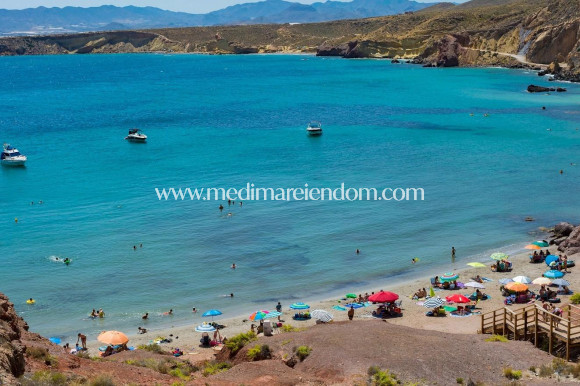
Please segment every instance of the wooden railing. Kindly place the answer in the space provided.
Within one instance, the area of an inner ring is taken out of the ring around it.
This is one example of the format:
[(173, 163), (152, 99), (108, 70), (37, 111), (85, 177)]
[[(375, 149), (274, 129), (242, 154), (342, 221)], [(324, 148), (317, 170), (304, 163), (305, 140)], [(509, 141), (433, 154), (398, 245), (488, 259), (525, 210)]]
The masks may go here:
[(580, 344), (580, 307), (572, 305), (568, 305), (563, 308), (562, 316), (558, 316), (545, 310), (537, 304), (532, 304), (519, 309), (513, 310), (506, 307), (486, 313), (481, 315), (481, 333), (490, 333), (495, 334), (500, 333), (505, 336), (511, 333), (514, 340), (522, 339), (529, 340), (533, 335), (535, 345), (538, 346), (538, 334), (543, 333), (547, 334), (549, 341), (548, 351), (552, 355), (553, 343), (554, 338), (566, 343), (566, 360), (569, 360), (571, 346)]

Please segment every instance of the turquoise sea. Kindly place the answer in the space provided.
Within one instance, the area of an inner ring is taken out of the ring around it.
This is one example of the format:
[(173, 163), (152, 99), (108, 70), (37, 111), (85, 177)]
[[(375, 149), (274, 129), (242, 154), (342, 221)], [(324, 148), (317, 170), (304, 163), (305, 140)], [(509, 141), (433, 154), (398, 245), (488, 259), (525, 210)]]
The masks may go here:
[[(147, 328), (196, 322), (190, 308), (222, 310), (225, 318), (296, 301), (313, 299), (381, 286), (387, 289), (394, 281), (425, 273), (439, 273), (450, 266), (450, 246), (457, 248), (457, 268), (497, 250), (512, 252), (538, 237), (533, 231), (561, 220), (580, 221), (580, 165), (580, 127), (580, 85), (566, 84), (568, 93), (527, 94), (528, 84), (553, 84), (529, 71), (498, 69), (434, 69), (380, 60), (349, 60), (298, 55), (212, 56), (208, 55), (131, 55), (0, 57), (0, 141), (11, 143), (28, 156), (27, 168), (0, 168), (0, 291), (7, 294), (34, 330), (46, 336), (71, 337), (81, 330), (93, 340), (99, 331), (112, 328), (134, 333), (145, 311), (152, 315)], [(338, 187), (342, 182), (353, 187), (423, 187), (425, 202), (366, 201), (358, 202), (244, 202), (243, 208), (218, 201), (159, 201), (154, 188), (187, 187), (243, 187), (249, 182), (262, 187)], [(122, 139), (131, 127), (140, 127), (149, 137), (148, 144), (132, 144)], [(323, 122), (324, 136), (308, 138), (304, 129), (312, 118)], [(92, 309), (102, 307), (108, 317), (94, 322), (86, 319)], [(55, 257), (73, 259), (70, 267), (54, 261)], [(170, 318), (158, 316), (172, 307), (176, 315)], [(30, 296), (38, 301), (33, 307), (24, 303)], [(522, 221), (528, 215), (537, 219), (532, 223)], [(420, 263), (412, 265), (411, 258), (420, 257)]]

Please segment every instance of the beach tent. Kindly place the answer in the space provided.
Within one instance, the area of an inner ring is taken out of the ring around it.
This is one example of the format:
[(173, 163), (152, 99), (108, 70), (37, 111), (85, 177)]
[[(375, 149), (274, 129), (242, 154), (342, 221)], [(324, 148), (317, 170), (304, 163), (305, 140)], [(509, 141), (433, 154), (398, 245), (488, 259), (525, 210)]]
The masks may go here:
[(333, 320), (333, 315), (327, 311), (318, 309), (312, 311), (311, 314), (312, 317), (319, 320), (323, 322), (329, 322)]
[(290, 305), (290, 308), (294, 310), (305, 310), (310, 308), (310, 306), (306, 304), (301, 302), (297, 302)]
[(559, 257), (555, 255), (549, 255), (545, 258), (544, 262), (545, 260), (546, 265), (550, 266), (553, 262), (555, 262), (559, 260)]
[(395, 293), (387, 291), (381, 291), (379, 292), (374, 294), (369, 297), (369, 301), (373, 302), (382, 303), (391, 303), (395, 301), (399, 298), (399, 295)]
[(524, 284), (528, 284), (532, 283), (532, 279), (528, 277), (524, 276), (517, 276), (512, 279), (515, 282)]
[(430, 287), (429, 293), (429, 297), (435, 297), (435, 292), (433, 287)]
[(560, 278), (564, 276), (564, 273), (561, 272), (556, 270), (549, 270), (544, 273), (544, 277), (551, 278)]
[(549, 243), (546, 241), (543, 240), (539, 241), (535, 241), (531, 244), (539, 246), (540, 247), (549, 247)]
[(126, 344), (129, 340), (129, 339), (124, 333), (117, 331), (111, 330), (113, 331), (105, 331), (100, 334), (97, 339), (101, 342), (106, 344), (113, 345), (119, 345)]
[(202, 323), (202, 324), (195, 327), (195, 331), (198, 332), (211, 332), (216, 331), (216, 328), (206, 322)]

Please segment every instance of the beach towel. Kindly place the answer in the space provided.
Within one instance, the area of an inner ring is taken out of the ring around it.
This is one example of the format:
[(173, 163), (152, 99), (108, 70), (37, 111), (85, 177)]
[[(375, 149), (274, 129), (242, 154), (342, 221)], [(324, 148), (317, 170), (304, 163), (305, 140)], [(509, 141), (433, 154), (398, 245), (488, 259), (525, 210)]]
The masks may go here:
[(487, 278), (486, 277), (482, 277), (481, 280), (485, 282), (492, 282), (495, 280)]
[(346, 308), (338, 305), (336, 305), (332, 307), (334, 309), (344, 311), (346, 310)]
[(466, 314), (462, 315), (461, 315), (454, 311), (449, 314), (453, 317), (468, 317), (472, 315), (471, 313)]

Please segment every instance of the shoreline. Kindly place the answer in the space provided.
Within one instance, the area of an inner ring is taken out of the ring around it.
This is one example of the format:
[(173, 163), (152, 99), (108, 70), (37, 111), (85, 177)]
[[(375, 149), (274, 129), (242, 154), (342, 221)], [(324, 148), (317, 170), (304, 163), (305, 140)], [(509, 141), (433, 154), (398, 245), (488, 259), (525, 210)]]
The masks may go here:
[[(427, 310), (420, 306), (415, 305), (416, 301), (410, 298), (419, 287), (429, 289), (429, 279), (450, 270), (448, 264), (439, 269), (430, 267), (415, 274), (411, 271), (411, 277), (404, 275), (394, 282), (378, 286), (367, 287), (364, 291), (357, 287), (356, 293), (377, 292), (381, 289), (397, 293), (402, 301), (403, 317), (386, 319), (390, 323), (404, 325), (415, 328), (464, 334), (476, 333), (480, 318), (474, 315), (468, 318), (425, 318), (424, 314)], [(510, 260), (514, 265), (513, 271), (506, 273), (491, 272), (489, 266), (493, 263), (488, 257), (479, 259), (469, 261), (485, 262), (487, 268), (474, 268), (467, 265), (467, 258), (458, 263), (452, 270), (460, 275), (459, 281), (467, 283), (472, 276), (480, 275), (493, 279), (486, 286), (485, 292), (491, 295), (491, 301), (479, 302), (482, 307), (481, 313), (503, 307), (503, 299), (494, 288), (499, 287), (498, 278), (518, 276), (523, 270), (528, 271), (532, 268), (540, 269), (545, 268), (545, 264), (529, 264), (529, 251), (525, 250), (523, 242), (517, 252), (510, 254)], [(211, 318), (201, 317), (202, 309), (193, 315), (191, 321), (168, 326), (150, 327), (145, 326), (148, 330), (147, 334), (126, 333), (130, 340), (129, 345), (135, 347), (152, 343), (154, 339), (161, 337), (174, 339), (171, 343), (162, 344), (162, 348), (169, 349), (177, 347), (193, 355), (202, 352), (213, 352), (213, 349), (198, 347), (201, 333), (193, 331), (195, 327), (205, 322), (211, 322)], [(320, 297), (306, 298), (301, 300), (311, 306), (310, 310), (321, 309), (331, 312), (335, 321), (348, 321), (346, 311), (334, 310), (333, 306), (346, 303), (342, 299), (344, 294), (336, 296), (334, 292)], [(222, 337), (230, 337), (249, 330), (251, 325), (260, 323), (247, 320), (250, 313), (256, 310), (248, 310), (247, 314), (240, 313), (232, 316), (222, 317), (222, 315), (214, 318), (215, 322), (226, 326), (221, 332)], [(295, 321), (290, 317), (295, 311), (289, 310), (289, 304), (283, 303), (283, 314), (280, 319), (293, 327), (308, 328), (315, 325), (315, 320)], [(372, 318), (371, 312), (375, 309), (371, 306), (355, 310), (355, 321)], [(98, 355), (98, 348), (103, 345), (94, 338), (86, 342), (90, 355)], [(461, 290), (436, 290), (437, 296), (445, 297), (457, 293), (466, 294), (473, 291), (466, 289)], [(273, 303), (267, 310), (273, 311), (276, 302)], [(552, 252), (558, 247), (551, 245)], [(499, 251), (507, 248), (498, 248), (493, 251)]]

